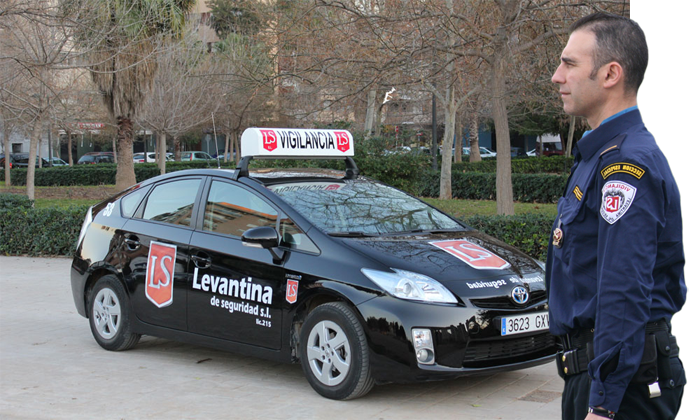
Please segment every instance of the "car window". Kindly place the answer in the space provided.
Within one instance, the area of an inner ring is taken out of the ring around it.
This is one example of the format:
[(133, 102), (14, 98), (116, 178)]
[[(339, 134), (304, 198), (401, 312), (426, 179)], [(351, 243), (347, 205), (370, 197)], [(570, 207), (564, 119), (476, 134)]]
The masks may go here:
[(277, 211), (256, 195), (238, 186), (225, 182), (213, 181), (208, 195), (204, 218), (204, 230), (231, 235), (239, 237), (247, 230), (256, 227), (267, 226), (276, 227)]
[(280, 220), (281, 246), (296, 250), (304, 251), (319, 254), (320, 251), (305, 233), (303, 233), (291, 219), (285, 217)]
[(123, 217), (133, 217), (134, 214), (138, 206), (146, 194), (149, 190), (149, 188), (142, 188), (129, 194), (122, 198), (121, 203), (121, 209)]
[(156, 186), (148, 197), (144, 212), (143, 219), (164, 222), (179, 225), (190, 226), (192, 211), (200, 183), (200, 179), (186, 179), (167, 183)]

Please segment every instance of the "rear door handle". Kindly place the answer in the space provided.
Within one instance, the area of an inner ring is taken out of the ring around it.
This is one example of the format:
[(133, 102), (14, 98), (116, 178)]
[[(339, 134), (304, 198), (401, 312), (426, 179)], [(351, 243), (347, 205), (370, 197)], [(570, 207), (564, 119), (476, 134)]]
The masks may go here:
[(126, 246), (129, 250), (133, 251), (139, 248), (141, 245), (138, 237), (134, 235), (129, 235), (125, 237), (124, 241), (126, 245)]
[(197, 267), (201, 269), (205, 269), (210, 267), (212, 262), (210, 257), (205, 255), (206, 254), (198, 254), (200, 255), (194, 254), (196, 255), (191, 255), (191, 259), (192, 259), (196, 267)]

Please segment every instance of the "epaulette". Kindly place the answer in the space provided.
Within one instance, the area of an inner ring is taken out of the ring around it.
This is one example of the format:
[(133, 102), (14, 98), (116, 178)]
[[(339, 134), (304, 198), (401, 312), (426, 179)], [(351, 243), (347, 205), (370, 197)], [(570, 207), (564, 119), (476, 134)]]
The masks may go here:
[(604, 150), (600, 153), (599, 157), (601, 157), (607, 153), (615, 150), (619, 150), (627, 136), (626, 132), (625, 134), (621, 134), (617, 136), (610, 141), (602, 148)]

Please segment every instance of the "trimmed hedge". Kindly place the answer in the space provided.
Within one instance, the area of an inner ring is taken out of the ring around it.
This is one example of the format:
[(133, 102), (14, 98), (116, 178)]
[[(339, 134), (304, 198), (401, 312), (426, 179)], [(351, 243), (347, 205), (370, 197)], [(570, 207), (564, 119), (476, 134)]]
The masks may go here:
[(547, 250), (550, 233), (554, 222), (554, 218), (547, 215), (535, 214), (522, 214), (524, 215), (506, 216), (472, 216), (466, 219), (465, 222), (476, 229), (494, 237), (519, 249), (529, 255), (541, 261), (546, 261)]
[[(97, 164), (95, 165), (76, 165), (72, 167), (65, 166), (61, 167), (37, 168), (35, 175), (35, 186), (76, 186), (109, 185), (115, 184), (116, 172), (116, 164)], [(172, 172), (187, 169), (217, 167), (216, 161), (194, 161), (190, 162), (166, 162), (166, 172)], [(144, 163), (133, 166), (137, 183), (161, 174), (156, 163)], [(27, 168), (18, 168), (11, 171), (11, 177), (12, 185), (17, 186), (26, 185)], [(221, 168), (235, 168), (235, 163), (231, 162), (227, 163), (221, 162)], [(0, 180), (4, 180), (4, 171), (0, 172)]]
[[(7, 208), (0, 205), (0, 253), (8, 255), (53, 256), (69, 256), (73, 253), (87, 209), (85, 206), (77, 206), (66, 209), (56, 208)], [(13, 194), (0, 194), (0, 197), (11, 196)]]
[[(539, 174), (543, 173), (554, 174), (569, 174), (573, 163), (573, 158), (568, 158), (561, 156), (551, 156), (553, 157), (529, 158), (513, 158), (511, 161), (512, 174)], [(481, 161), (472, 163), (468, 162), (453, 163), (452, 169), (453, 173), (458, 172), (473, 172), (496, 173), (496, 159), (489, 158)]]
[[(512, 174), (513, 195), (515, 201), (526, 202), (555, 203), (561, 195), (566, 184), (567, 175), (531, 174)], [(452, 177), (452, 198), (486, 200), (496, 200), (496, 173), (465, 172), (453, 172)], [(420, 195), (428, 197), (438, 197), (440, 174), (436, 171), (426, 172), (422, 190)]]
[[(34, 209), (26, 196), (11, 194), (0, 194), (0, 253), (9, 255), (52, 256), (69, 256), (73, 253), (83, 220), (88, 206), (76, 206), (65, 209), (57, 208)], [(520, 249), (532, 257), (542, 260), (546, 259), (547, 244), (553, 220), (550, 216), (534, 214), (512, 216), (472, 216), (464, 221), (475, 228)]]

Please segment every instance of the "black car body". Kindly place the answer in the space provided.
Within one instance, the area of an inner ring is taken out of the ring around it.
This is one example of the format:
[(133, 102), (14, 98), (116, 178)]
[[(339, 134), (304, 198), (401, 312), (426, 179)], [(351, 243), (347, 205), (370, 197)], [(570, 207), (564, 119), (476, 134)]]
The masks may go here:
[(554, 338), (549, 334), (544, 276), (541, 264), (510, 246), (481, 233), (396, 189), (358, 175), (351, 158), (346, 173), (324, 170), (266, 170), (248, 173), (248, 158), (235, 170), (200, 169), (176, 172), (149, 179), (89, 209), (71, 270), (73, 297), (79, 313), (90, 318), (94, 337), (103, 347), (113, 350), (130, 348), (141, 333), (205, 345), (284, 362), (300, 362), (312, 386), (326, 398), (347, 399), (362, 396), (376, 383), (442, 379), (480, 372), (521, 368), (549, 362), (556, 350)]
[(88, 152), (79, 158), (77, 164), (88, 164), (111, 163), (115, 162), (114, 152)]

